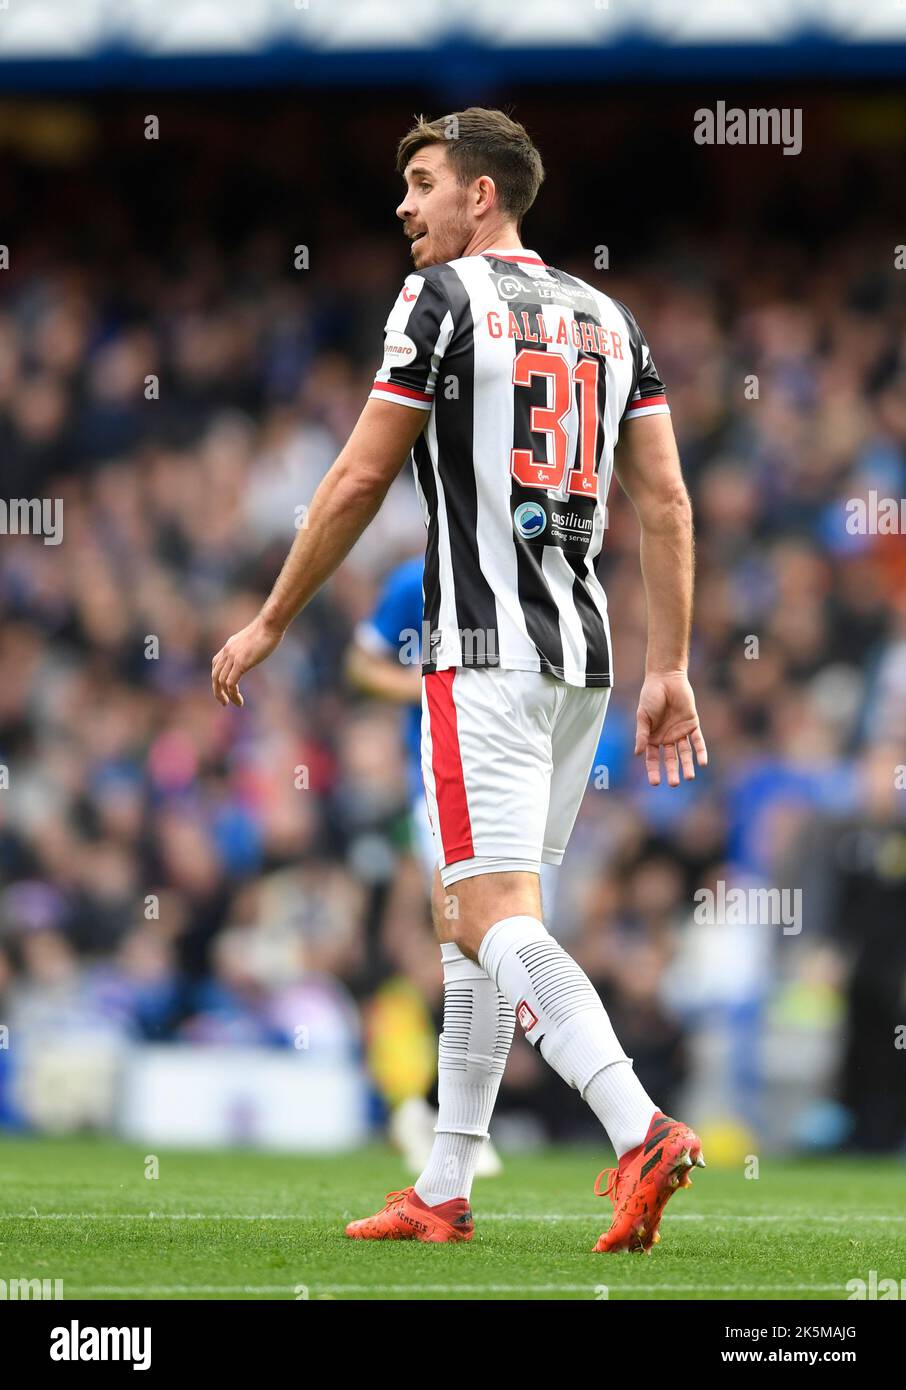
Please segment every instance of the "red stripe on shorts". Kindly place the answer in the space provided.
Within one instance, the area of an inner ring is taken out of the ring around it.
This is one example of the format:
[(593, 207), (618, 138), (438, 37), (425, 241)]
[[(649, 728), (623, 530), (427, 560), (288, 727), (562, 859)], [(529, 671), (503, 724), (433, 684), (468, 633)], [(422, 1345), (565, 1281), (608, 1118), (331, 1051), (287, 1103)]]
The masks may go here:
[(458, 737), (457, 714), (452, 691), (456, 668), (451, 668), (443, 671), (430, 673), (424, 677), (429, 716), (431, 743), (431, 765), (434, 778), (438, 820), (445, 865), (474, 857), (471, 827)]

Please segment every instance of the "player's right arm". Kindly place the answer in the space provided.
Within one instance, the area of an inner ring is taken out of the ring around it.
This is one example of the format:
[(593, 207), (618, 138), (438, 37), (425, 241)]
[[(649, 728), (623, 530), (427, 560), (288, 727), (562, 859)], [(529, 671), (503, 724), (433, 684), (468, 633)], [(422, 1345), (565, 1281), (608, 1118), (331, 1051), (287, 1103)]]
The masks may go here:
[(386, 494), (424, 428), (432, 406), (438, 368), (453, 329), (452, 313), (440, 285), (422, 275), (409, 274), (385, 325), (384, 358), (363, 411), (344, 449), (317, 489), (304, 528), (299, 530), (274, 587), (257, 617), (227, 641), (212, 661), (212, 690), (219, 703), (241, 706), (244, 700), (237, 687), (241, 677), (272, 654), (292, 620), (342, 562), (378, 510)]
[(641, 530), (640, 558), (648, 609), (648, 639), (645, 677), (637, 713), (636, 756), (644, 752), (649, 783), (660, 784), (660, 752), (663, 748), (668, 784), (679, 785), (681, 767), (684, 778), (695, 778), (693, 753), (702, 767), (707, 764), (707, 753), (687, 672), (692, 611), (694, 560), (692, 509), (682, 475), (670, 414), (653, 413), (625, 420), (615, 455), (615, 471), (637, 514)]
[(391, 484), (400, 471), (427, 420), (427, 413), (377, 399), (368, 400), (344, 449), (317, 488), (309, 510), (306, 526), (299, 530), (273, 589), (257, 617), (225, 643), (212, 662), (212, 685), (215, 698), (223, 705), (244, 703), (237, 684), (243, 675), (266, 659), (278, 645), (291, 621), (340, 565), (377, 512)]

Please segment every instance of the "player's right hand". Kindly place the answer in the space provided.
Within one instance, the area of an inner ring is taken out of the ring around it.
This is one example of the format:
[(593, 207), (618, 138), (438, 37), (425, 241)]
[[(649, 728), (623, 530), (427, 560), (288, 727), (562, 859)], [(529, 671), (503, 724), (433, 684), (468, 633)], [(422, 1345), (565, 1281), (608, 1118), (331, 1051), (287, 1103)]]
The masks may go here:
[(238, 688), (238, 682), (246, 672), (264, 661), (279, 644), (283, 636), (283, 631), (266, 623), (259, 614), (251, 623), (230, 637), (212, 660), (212, 687), (215, 698), (224, 706), (230, 703), (241, 708), (245, 702)]

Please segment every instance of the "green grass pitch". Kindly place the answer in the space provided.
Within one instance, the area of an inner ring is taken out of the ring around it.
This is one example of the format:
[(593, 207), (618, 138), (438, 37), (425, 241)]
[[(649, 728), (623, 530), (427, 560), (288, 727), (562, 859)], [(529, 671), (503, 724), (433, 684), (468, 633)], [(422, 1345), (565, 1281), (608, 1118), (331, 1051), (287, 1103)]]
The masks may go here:
[(471, 1245), (351, 1242), (343, 1237), (344, 1222), (379, 1208), (385, 1192), (407, 1183), (395, 1154), (379, 1146), (343, 1156), (273, 1156), (244, 1151), (203, 1153), (159, 1152), (160, 1177), (145, 1178), (145, 1150), (107, 1140), (0, 1140), (0, 1278), (62, 1279), (64, 1299), (120, 1299), (539, 1299), (847, 1299), (850, 1278), (906, 1278), (906, 1165), (894, 1159), (763, 1160), (758, 1180), (711, 1165), (671, 1200), (662, 1223), (662, 1242), (650, 1256), (595, 1256), (590, 1249), (606, 1224), (610, 1203), (593, 1197), (591, 1184), (606, 1158), (597, 1151), (571, 1148), (507, 1157), (503, 1176), (478, 1180), (472, 1193), (477, 1232)]

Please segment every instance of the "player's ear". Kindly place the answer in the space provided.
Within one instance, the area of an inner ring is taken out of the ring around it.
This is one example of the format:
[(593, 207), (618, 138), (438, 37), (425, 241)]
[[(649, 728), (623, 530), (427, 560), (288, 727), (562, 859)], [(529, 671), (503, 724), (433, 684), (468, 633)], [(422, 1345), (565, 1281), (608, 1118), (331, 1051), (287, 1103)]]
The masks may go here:
[(475, 181), (475, 208), (485, 210), (495, 205), (496, 200), (496, 186), (493, 179), (487, 175), (481, 175)]

